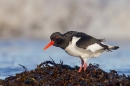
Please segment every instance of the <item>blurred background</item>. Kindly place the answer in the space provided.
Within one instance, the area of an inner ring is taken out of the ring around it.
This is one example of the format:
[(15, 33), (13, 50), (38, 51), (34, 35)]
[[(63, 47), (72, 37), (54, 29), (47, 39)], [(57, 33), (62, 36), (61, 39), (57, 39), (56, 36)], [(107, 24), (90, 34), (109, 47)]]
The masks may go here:
[(36, 66), (42, 62), (48, 60), (52, 60), (48, 57), (51, 56), (57, 63), (61, 60), (66, 64), (73, 66), (80, 65), (80, 59), (67, 55), (64, 51), (56, 47), (52, 47), (45, 51), (44, 52), (43, 47), (48, 43), (50, 39), (50, 35), (54, 32), (59, 32), (64, 33), (68, 31), (77, 31), (84, 32), (88, 34), (97, 38), (105, 38), (107, 43), (111, 45), (116, 45), (120, 46), (120, 49), (116, 51), (103, 53), (102, 55), (97, 58), (88, 60), (88, 64), (91, 63), (96, 63), (100, 64), (100, 67), (107, 71), (111, 69), (115, 69), (120, 73), (130, 74), (130, 48), (129, 44), (130, 40), (130, 0), (54, 0), (0, 0), (0, 71), (0, 80), (11, 75), (15, 75), (15, 73), (19, 73), (24, 70), (18, 64), (24, 65), (29, 70), (36, 68)]

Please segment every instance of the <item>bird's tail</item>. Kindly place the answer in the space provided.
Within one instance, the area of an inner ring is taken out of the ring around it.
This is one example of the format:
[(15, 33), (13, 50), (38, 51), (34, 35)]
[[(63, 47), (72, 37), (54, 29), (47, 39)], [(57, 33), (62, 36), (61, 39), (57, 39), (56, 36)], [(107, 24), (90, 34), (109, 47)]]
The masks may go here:
[(116, 50), (120, 47), (118, 46), (112, 46), (105, 44), (102, 43), (102, 48), (103, 46), (104, 50), (110, 51), (112, 50)]
[(111, 50), (116, 50), (120, 47), (118, 46), (109, 46), (107, 47)]

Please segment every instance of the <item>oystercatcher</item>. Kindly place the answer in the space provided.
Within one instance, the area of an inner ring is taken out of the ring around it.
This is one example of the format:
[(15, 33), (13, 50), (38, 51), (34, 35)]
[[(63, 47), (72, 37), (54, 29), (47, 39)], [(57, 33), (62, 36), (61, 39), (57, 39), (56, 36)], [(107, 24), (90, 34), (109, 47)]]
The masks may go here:
[(74, 31), (68, 31), (67, 33), (63, 34), (59, 33), (61, 32), (57, 32), (53, 33), (50, 37), (51, 41), (47, 46), (45, 46), (44, 50), (45, 50), (51, 46), (51, 45), (62, 48), (64, 51), (65, 49), (65, 52), (72, 56), (79, 57), (81, 60), (81, 65), (78, 71), (79, 72), (81, 72), (83, 65), (84, 67), (84, 71), (86, 70), (87, 66), (87, 62), (88, 58), (97, 57), (103, 52), (106, 51), (116, 50), (120, 47), (118, 46), (112, 46), (102, 43), (106, 40), (104, 39), (97, 39), (91, 36), (86, 34), (86, 33)]

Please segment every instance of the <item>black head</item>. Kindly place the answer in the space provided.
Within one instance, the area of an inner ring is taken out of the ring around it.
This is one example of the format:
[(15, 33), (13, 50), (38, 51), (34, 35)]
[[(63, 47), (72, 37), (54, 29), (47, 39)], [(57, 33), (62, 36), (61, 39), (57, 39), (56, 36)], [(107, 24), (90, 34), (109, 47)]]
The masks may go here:
[(65, 36), (59, 32), (57, 32), (53, 33), (50, 37), (51, 41), (44, 49), (45, 50), (51, 46), (51, 45), (62, 48), (63, 49), (65, 49), (68, 45), (69, 44), (68, 37)]
[(51, 41), (54, 41), (54, 44), (53, 45), (58, 47), (64, 42), (64, 38), (62, 34), (60, 32), (57, 32), (53, 33), (50, 37)]

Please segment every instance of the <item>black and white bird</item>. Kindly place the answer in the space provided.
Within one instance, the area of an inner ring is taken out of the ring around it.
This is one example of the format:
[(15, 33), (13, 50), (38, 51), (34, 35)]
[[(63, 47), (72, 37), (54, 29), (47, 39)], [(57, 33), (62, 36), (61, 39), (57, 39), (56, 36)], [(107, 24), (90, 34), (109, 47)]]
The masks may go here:
[(81, 60), (81, 65), (78, 71), (79, 72), (81, 72), (83, 65), (84, 67), (84, 71), (86, 70), (87, 66), (87, 61), (89, 58), (98, 57), (102, 52), (107, 51), (116, 50), (120, 47), (118, 46), (111, 46), (103, 43), (104, 41), (104, 39), (97, 39), (91, 36), (86, 34), (86, 33), (74, 31), (68, 31), (67, 33), (63, 34), (59, 33), (61, 32), (57, 32), (53, 33), (50, 37), (51, 41), (47, 46), (45, 46), (44, 50), (45, 50), (51, 46), (51, 45), (62, 48), (64, 51), (65, 49), (65, 52), (72, 56), (79, 57)]

